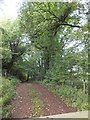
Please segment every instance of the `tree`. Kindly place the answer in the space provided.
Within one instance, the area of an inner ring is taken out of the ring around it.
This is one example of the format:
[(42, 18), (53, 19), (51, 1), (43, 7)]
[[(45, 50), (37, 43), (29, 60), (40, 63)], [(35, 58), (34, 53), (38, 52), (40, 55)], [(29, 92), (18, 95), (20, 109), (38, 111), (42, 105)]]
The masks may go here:
[(2, 24), (2, 30), (3, 28), (2, 35), (2, 58), (3, 56), (2, 61), (2, 66), (3, 72), (5, 69), (7, 73), (11, 73), (11, 70), (14, 64), (18, 59), (25, 51), (25, 46), (23, 46), (23, 44), (21, 40), (22, 35), (19, 30), (18, 21), (13, 22), (13, 23), (8, 20), (6, 21), (4, 21), (6, 22)]
[[(42, 65), (44, 68), (44, 72), (46, 75), (46, 71), (49, 69), (51, 62), (55, 56), (56, 53), (60, 46), (58, 46), (58, 43), (60, 40), (59, 41), (56, 39), (59, 35), (62, 29), (63, 30), (64, 30), (66, 26), (73, 29), (73, 27), (75, 27), (79, 28), (80, 26), (78, 25), (80, 17), (80, 16), (73, 13), (76, 9), (79, 12), (77, 9), (78, 7), (78, 3), (74, 2), (76, 3), (70, 2), (72, 3), (62, 3), (64, 2), (56, 3), (51, 2), (49, 3), (32, 3), (28, 2), (22, 7), (21, 11), (20, 20), (21, 29), (24, 34), (28, 34), (30, 37), (31, 43), (38, 49), (42, 51), (43, 51), (42, 58), (41, 57)], [(63, 49), (62, 46), (61, 49)]]

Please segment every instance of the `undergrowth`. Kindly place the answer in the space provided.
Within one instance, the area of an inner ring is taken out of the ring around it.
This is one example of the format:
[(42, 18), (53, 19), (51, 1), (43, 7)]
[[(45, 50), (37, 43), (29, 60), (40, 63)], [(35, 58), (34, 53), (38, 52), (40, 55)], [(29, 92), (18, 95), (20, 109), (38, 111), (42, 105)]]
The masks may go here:
[(1, 110), (0, 108), (0, 113), (3, 119), (4, 118), (10, 117), (10, 110), (12, 106), (10, 104), (11, 101), (14, 96), (15, 96), (16, 92), (16, 87), (19, 83), (20, 81), (17, 79), (13, 77), (7, 77), (9, 78), (1, 77), (0, 76), (0, 80), (2, 84), (0, 84), (0, 92), (1, 90), (0, 95), (0, 104)]
[(49, 82), (46, 80), (42, 81), (41, 83), (47, 86), (51, 91), (60, 96), (64, 99), (66, 103), (73, 106), (77, 108), (78, 111), (86, 110), (90, 109), (90, 105), (88, 103), (88, 95), (83, 92), (82, 89), (73, 88), (73, 87), (66, 85), (60, 86), (62, 85), (57, 85), (57, 84), (53, 82)]

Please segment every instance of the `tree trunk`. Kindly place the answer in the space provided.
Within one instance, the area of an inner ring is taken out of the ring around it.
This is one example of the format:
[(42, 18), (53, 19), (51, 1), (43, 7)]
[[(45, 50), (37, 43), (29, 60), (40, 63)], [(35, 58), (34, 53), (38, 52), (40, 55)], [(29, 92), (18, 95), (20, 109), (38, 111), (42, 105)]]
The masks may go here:
[(26, 80), (28, 83), (29, 79), (29, 74), (27, 74), (27, 78)]
[(84, 79), (83, 84), (83, 91), (85, 94), (86, 90), (86, 84)]

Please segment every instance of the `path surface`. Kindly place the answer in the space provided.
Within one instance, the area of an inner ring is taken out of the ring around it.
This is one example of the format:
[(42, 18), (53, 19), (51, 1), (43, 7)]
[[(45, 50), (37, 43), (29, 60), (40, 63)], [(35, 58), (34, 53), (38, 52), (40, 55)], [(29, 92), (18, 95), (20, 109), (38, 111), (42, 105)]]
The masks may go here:
[(35, 90), (36, 88), (38, 92), (39, 91), (41, 94), (41, 99), (43, 100), (44, 104), (43, 112), (43, 116), (51, 115), (62, 114), (62, 113), (75, 112), (76, 110), (76, 109), (70, 106), (68, 106), (61, 100), (63, 99), (59, 99), (61, 98), (55, 95), (51, 92), (44, 86), (40, 84), (34, 84), (36, 83), (32, 84), (32, 85)]
[(29, 88), (30, 90), (30, 85), (27, 83), (24, 83), (20, 84), (17, 88), (17, 95), (12, 102), (12, 105), (13, 109), (11, 110), (12, 118), (28, 118), (26, 117), (30, 118), (32, 115), (32, 103), (30, 95), (28, 92)]
[[(51, 92), (43, 85), (35, 83), (32, 83), (32, 87), (38, 91), (39, 91), (39, 92), (41, 95), (41, 99), (42, 99), (44, 104), (43, 113), (42, 115), (45, 116), (50, 115), (63, 114), (61, 113), (75, 112), (76, 110), (75, 108), (68, 106), (57, 96), (55, 95)], [(17, 88), (17, 95), (12, 102), (12, 105), (13, 109), (11, 110), (12, 116), (12, 118), (28, 118), (32, 117), (32, 102), (30, 94), (29, 95), (28, 91), (30, 88), (30, 84), (28, 83), (24, 83), (20, 84)]]

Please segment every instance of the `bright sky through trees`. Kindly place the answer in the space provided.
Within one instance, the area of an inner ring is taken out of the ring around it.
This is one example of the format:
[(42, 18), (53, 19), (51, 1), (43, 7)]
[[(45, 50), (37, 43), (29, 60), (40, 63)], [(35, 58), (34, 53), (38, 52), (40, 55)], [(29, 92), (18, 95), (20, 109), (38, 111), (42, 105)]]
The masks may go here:
[[(3, 18), (4, 17), (16, 18), (17, 17), (17, 13), (19, 8), (20, 8), (21, 5), (23, 0), (0, 0), (0, 18)], [(82, 3), (85, 3), (86, 2), (86, 0), (82, 0), (78, 2), (82, 2)], [(67, 2), (68, 0), (66, 0)], [(41, 0), (42, 1), (42, 0)], [(57, 1), (57, 0), (56, 1)], [(88, 1), (88, 0), (87, 1)]]
[(18, 10), (20, 7), (22, 3), (22, 0), (3, 0), (1, 1), (0, 2), (0, 18), (6, 17), (15, 18), (17, 17), (17, 14)]

